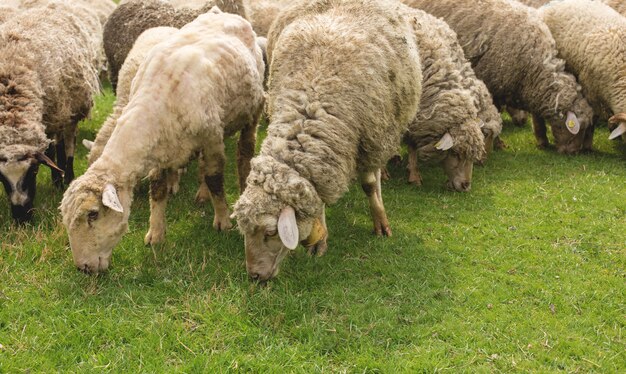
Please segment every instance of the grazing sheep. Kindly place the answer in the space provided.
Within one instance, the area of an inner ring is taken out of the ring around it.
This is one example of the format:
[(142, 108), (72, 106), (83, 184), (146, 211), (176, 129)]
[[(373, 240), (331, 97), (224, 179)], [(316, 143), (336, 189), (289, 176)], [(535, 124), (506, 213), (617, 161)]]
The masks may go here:
[(565, 62), (558, 57), (554, 40), (536, 10), (516, 2), (504, 0), (457, 1), (453, 0), (402, 0), (407, 4), (443, 18), (457, 34), (459, 41), (479, 78), (484, 81), (498, 106), (506, 105), (528, 111), (532, 114), (537, 142), (540, 147), (546, 147), (549, 143), (546, 134), (545, 119), (551, 124), (558, 151), (564, 153), (576, 153), (585, 147), (590, 148), (591, 144), (584, 144), (585, 138), (593, 132), (591, 107), (581, 93), (575, 77), (564, 70)]
[(422, 11), (407, 8), (407, 15), (414, 18), (414, 28), (420, 54), (423, 78), (420, 110), (405, 135), (404, 140), (408, 147), (408, 157), (409, 181), (419, 186), (422, 182), (417, 165), (418, 160), (441, 160), (448, 178), (448, 187), (457, 191), (470, 191), (473, 165), (485, 157), (485, 137), (481, 131), (481, 126), (489, 129), (488, 142), (490, 148), (494, 138), (499, 135), (502, 125), (499, 114), (484, 83), (477, 79), (458, 42), (455, 34), (446, 23)]
[(555, 38), (560, 55), (567, 61), (568, 66), (577, 76), (594, 109), (595, 114), (604, 119), (609, 118), (609, 124), (617, 127), (610, 137), (614, 138), (626, 132), (626, 19), (608, 6), (599, 2), (584, 0), (567, 0), (551, 3), (541, 9), (542, 16)]
[(128, 103), (119, 117), (117, 125), (99, 158), (90, 166), (86, 173), (71, 184), (65, 194), (60, 208), (69, 237), (75, 263), (80, 269), (90, 272), (104, 271), (108, 268), (112, 250), (127, 229), (133, 190), (139, 179), (149, 174), (151, 181), (151, 205), (150, 228), (145, 238), (145, 244), (156, 244), (164, 239), (168, 180), (200, 150), (204, 155), (203, 174), (212, 196), (215, 212), (214, 227), (219, 230), (231, 227), (223, 186), (223, 169), (225, 161), (223, 138), (239, 131), (238, 164), (240, 187), (244, 187), (255, 145), (256, 124), (263, 105), (264, 95), (262, 85), (264, 66), (260, 50), (255, 41), (255, 35), (249, 23), (239, 16), (220, 12), (215, 8), (182, 28), (171, 37), (152, 48), (133, 80)]
[(179, 28), (192, 21), (201, 14), (205, 13), (214, 6), (218, 6), (222, 11), (239, 15), (246, 19), (245, 8), (241, 0), (207, 0), (206, 5), (197, 10), (185, 7), (176, 9), (169, 2), (161, 0), (131, 0), (119, 6), (111, 15), (104, 28), (104, 49), (109, 66), (109, 78), (115, 90), (117, 86), (118, 73), (128, 53), (139, 35), (144, 31), (152, 27), (165, 26)]
[(254, 158), (246, 189), (236, 204), (233, 214), (245, 239), (247, 269), (252, 278), (264, 281), (276, 275), (280, 261), (302, 240), (310, 253), (324, 254), (327, 234), (323, 206), (336, 202), (348, 189), (350, 181), (358, 175), (364, 191), (368, 197), (375, 232), (379, 235), (392, 235), (383, 204), (380, 183), (380, 169), (397, 150), (402, 136), (418, 112), (422, 81), (419, 55), (410, 19), (400, 12), (406, 7), (394, 1), (378, 0), (315, 0), (300, 3), (283, 11), (275, 21), (268, 37), (268, 60), (272, 62), (270, 68), (268, 114), (271, 120), (260, 155)]
[(274, 20), (282, 10), (293, 2), (289, 0), (246, 0), (244, 1), (250, 21), (255, 31), (259, 35), (264, 36), (268, 35), (271, 26)]
[[(20, 11), (0, 26), (0, 179), (4, 186), (11, 204), (12, 216), (18, 222), (29, 221), (32, 217), (38, 167), (42, 163), (52, 167), (52, 178), (57, 187), (63, 184), (62, 173), (65, 172), (65, 182), (69, 183), (73, 178), (73, 158), (77, 123), (88, 114), (92, 105), (92, 99), (99, 86), (95, 61), (96, 47), (83, 19), (90, 13), (77, 15), (73, 6), (59, 2), (48, 7)], [(58, 167), (53, 161), (56, 156)]]

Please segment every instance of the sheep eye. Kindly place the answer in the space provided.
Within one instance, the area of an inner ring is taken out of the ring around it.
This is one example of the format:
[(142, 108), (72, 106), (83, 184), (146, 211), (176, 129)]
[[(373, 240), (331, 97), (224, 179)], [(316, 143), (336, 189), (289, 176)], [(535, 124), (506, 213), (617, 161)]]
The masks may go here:
[(99, 212), (97, 211), (90, 211), (87, 216), (89, 224), (90, 223), (94, 221), (98, 218), (99, 214)]
[(273, 230), (268, 230), (265, 232), (265, 236), (268, 237), (272, 237), (276, 235), (277, 234), (277, 230), (275, 229), (271, 229)]

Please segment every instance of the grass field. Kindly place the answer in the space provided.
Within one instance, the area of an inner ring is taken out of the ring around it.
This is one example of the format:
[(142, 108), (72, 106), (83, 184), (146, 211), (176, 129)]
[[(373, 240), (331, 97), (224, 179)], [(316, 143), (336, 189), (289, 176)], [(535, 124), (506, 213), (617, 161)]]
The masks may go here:
[[(171, 200), (168, 212), (168, 238), (164, 245), (147, 249), (143, 244), (149, 212), (145, 182), (135, 196), (129, 232), (114, 251), (112, 269), (105, 275), (89, 276), (76, 271), (57, 209), (63, 194), (51, 186), (48, 169), (39, 173), (36, 221), (32, 227), (12, 227), (5, 191), (0, 192), (0, 373), (32, 371), (197, 372), (245, 371), (258, 372), (331, 372), (502, 371), (625, 372), (626, 225), (623, 187), (626, 180), (625, 147), (607, 140), (607, 128), (597, 130), (595, 153), (570, 157), (536, 149), (530, 128), (507, 128), (503, 135), (510, 148), (494, 154), (485, 167), (476, 169), (472, 192), (465, 194), (446, 192), (442, 187), (445, 178), (440, 167), (434, 165), (423, 168), (425, 184), (420, 190), (406, 184), (403, 167), (391, 168), (393, 179), (384, 184), (383, 192), (394, 235), (385, 239), (372, 236), (366, 200), (356, 183), (339, 203), (327, 210), (331, 237), (327, 256), (310, 259), (300, 247), (283, 264), (280, 276), (263, 287), (249, 281), (245, 271), (242, 237), (235, 231), (220, 234), (211, 229), (212, 208), (193, 205), (196, 184), (195, 167), (184, 177), (181, 192)], [(109, 89), (99, 99), (91, 120), (82, 127), (79, 139), (92, 138), (112, 106), (113, 97)], [(229, 202), (237, 200), (233, 162), (228, 163), (227, 189)], [(86, 169), (85, 149), (79, 147), (77, 176)], [(230, 160), (234, 159), (233, 141), (229, 143)]]

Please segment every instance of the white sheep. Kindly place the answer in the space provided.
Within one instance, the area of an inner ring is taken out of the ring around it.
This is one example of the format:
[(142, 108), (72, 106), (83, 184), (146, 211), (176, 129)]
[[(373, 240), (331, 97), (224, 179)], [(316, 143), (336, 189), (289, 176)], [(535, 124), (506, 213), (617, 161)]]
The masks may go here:
[(591, 144), (585, 142), (587, 136), (593, 132), (591, 107), (580, 91), (576, 78), (565, 70), (565, 62), (558, 57), (554, 39), (536, 10), (514, 1), (502, 0), (461, 1), (451, 0), (401, 0), (406, 4), (443, 18), (457, 34), (460, 43), (478, 78), (484, 81), (498, 106), (505, 105), (528, 111), (532, 114), (535, 127), (535, 135), (539, 147), (547, 147), (549, 143), (546, 133), (545, 120), (550, 123), (558, 151), (564, 153), (575, 153), (585, 148), (591, 148)]
[[(41, 162), (51, 167), (53, 182), (60, 187), (63, 183), (63, 171), (66, 184), (74, 178), (73, 161), (77, 123), (88, 114), (99, 86), (95, 62), (97, 46), (87, 24), (86, 17), (92, 17), (97, 24), (96, 16), (68, 3), (58, 2), (47, 7), (19, 11), (0, 26), (0, 178), (10, 199), (13, 218), (19, 222), (29, 221), (32, 217), (38, 167)], [(58, 166), (53, 162), (56, 157)]]
[(480, 128), (488, 129), (487, 137), (490, 149), (494, 139), (500, 134), (502, 123), (498, 112), (484, 83), (476, 77), (457, 40), (456, 35), (446, 23), (420, 10), (406, 7), (408, 16), (414, 18), (413, 27), (415, 31), (423, 70), (422, 95), (419, 113), (409, 127), (404, 139), (408, 147), (408, 156), (409, 182), (421, 186), (422, 179), (417, 166), (418, 160), (441, 160), (448, 178), (448, 187), (457, 191), (468, 191), (471, 187), (473, 164), (485, 158), (485, 137)]
[(542, 16), (555, 38), (560, 55), (566, 60), (569, 67), (577, 76), (597, 116), (604, 119), (608, 118), (611, 125), (618, 126), (609, 137), (612, 139), (626, 133), (626, 19), (610, 7), (600, 2), (585, 0), (567, 0), (551, 3), (540, 9)]
[(127, 229), (134, 187), (140, 178), (150, 174), (151, 184), (151, 205), (150, 228), (145, 238), (146, 244), (155, 244), (165, 239), (165, 209), (167, 201), (167, 180), (198, 151), (203, 152), (205, 180), (211, 192), (215, 211), (214, 225), (218, 230), (231, 227), (223, 187), (223, 169), (225, 161), (223, 138), (239, 131), (238, 168), (241, 185), (249, 171), (249, 162), (254, 150), (257, 123), (264, 101), (262, 82), (264, 64), (250, 24), (239, 16), (222, 12), (215, 8), (182, 28), (171, 37), (155, 46), (141, 65), (133, 81), (128, 103), (119, 117), (117, 125), (99, 158), (90, 166), (86, 173), (71, 184), (65, 194), (60, 208), (69, 237), (75, 263), (80, 269), (90, 272), (104, 271), (108, 268), (113, 248)]
[(302, 241), (311, 253), (325, 253), (327, 233), (323, 206), (336, 202), (347, 190), (351, 181), (358, 175), (363, 189), (369, 200), (375, 234), (392, 235), (383, 203), (380, 182), (380, 169), (397, 150), (402, 136), (418, 112), (422, 78), (419, 55), (410, 18), (400, 13), (404, 6), (394, 1), (378, 0), (347, 0), (339, 1), (316, 0), (298, 3), (282, 12), (274, 22), (268, 38), (268, 58), (270, 65), (268, 113), (271, 121), (259, 156), (254, 158), (246, 189), (235, 205), (233, 214), (245, 239), (247, 271), (254, 279), (267, 280), (277, 274), (280, 261)]

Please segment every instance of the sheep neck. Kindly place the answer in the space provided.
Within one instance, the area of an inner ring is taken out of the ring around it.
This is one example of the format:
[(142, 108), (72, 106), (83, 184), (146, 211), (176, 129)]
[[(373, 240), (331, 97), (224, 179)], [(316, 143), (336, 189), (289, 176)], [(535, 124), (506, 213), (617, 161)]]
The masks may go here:
[(106, 172), (111, 182), (121, 186), (134, 187), (140, 178), (145, 177), (153, 169), (158, 167), (158, 161), (150, 156), (159, 145), (159, 131), (157, 127), (159, 123), (159, 113), (145, 109), (143, 105), (128, 106), (132, 108), (120, 116), (118, 123), (100, 158), (92, 165), (92, 169)]

